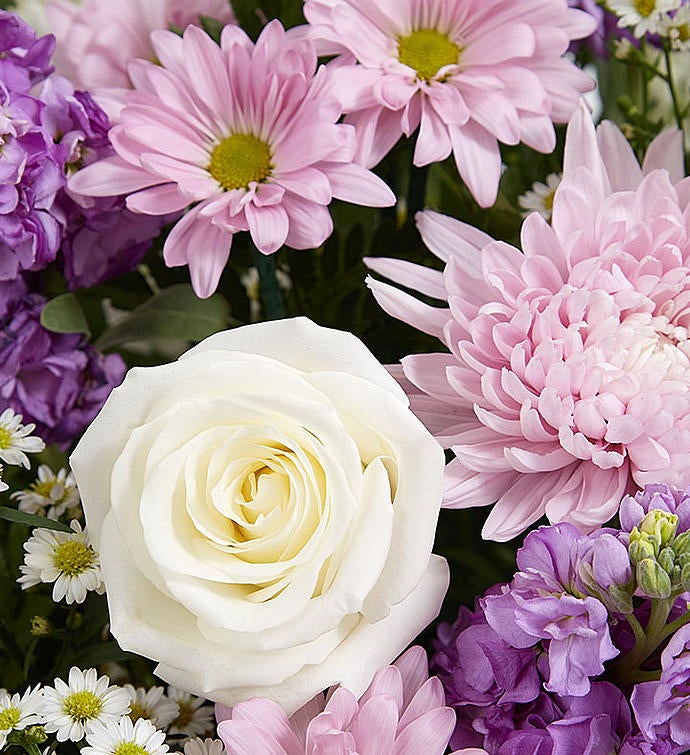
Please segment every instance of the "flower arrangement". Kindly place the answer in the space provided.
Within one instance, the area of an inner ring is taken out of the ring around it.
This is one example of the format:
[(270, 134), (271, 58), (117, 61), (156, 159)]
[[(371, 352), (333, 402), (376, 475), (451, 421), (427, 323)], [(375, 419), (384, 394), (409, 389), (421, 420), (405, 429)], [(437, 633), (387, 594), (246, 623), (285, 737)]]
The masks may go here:
[(680, 755), (690, 750), (690, 186), (687, 169), (690, 104), (690, 4), (674, 0), (8, 0), (0, 6), (0, 752), (10, 755), (583, 755)]

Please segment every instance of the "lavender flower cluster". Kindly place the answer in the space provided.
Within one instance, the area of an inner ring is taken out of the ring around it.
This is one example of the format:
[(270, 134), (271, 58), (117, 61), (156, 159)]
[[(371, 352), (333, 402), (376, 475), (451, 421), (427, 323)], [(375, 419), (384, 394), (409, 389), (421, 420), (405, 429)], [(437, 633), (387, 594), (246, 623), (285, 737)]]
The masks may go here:
[(119, 355), (102, 356), (80, 336), (51, 333), (40, 325), (40, 312), (47, 300), (42, 294), (40, 272), (55, 262), (63, 273), (68, 289), (91, 286), (136, 267), (160, 231), (165, 219), (135, 214), (126, 209), (123, 196), (98, 199), (79, 196), (67, 188), (67, 177), (78, 168), (111, 154), (108, 117), (87, 93), (76, 91), (65, 78), (53, 74), (50, 60), (55, 43), (52, 35), (37, 38), (33, 30), (14, 13), (0, 11), (0, 142), (3, 158), (0, 168), (0, 409), (9, 407), (34, 423), (45, 441), (65, 443), (73, 439), (96, 414), (112, 387), (121, 381), (126, 367)]
[(676, 755), (690, 750), (690, 489), (683, 491), (661, 484), (650, 484), (633, 497), (626, 495), (619, 510), (620, 528), (600, 528), (586, 535), (570, 524), (548, 525), (530, 533), (517, 555), (518, 570), (510, 584), (491, 587), (472, 610), (462, 608), (456, 623), (440, 625), (431, 667), (444, 683), (448, 704), (455, 708), (459, 720), (451, 744), (455, 748), (476, 746), (498, 755), (516, 755), (527, 752), (543, 755), (570, 752)]

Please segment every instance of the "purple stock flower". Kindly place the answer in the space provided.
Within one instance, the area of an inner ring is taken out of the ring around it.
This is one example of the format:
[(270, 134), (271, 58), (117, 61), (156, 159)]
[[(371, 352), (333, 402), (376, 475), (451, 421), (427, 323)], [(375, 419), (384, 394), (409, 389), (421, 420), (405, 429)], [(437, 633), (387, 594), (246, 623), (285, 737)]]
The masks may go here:
[(36, 432), (48, 443), (67, 444), (77, 436), (99, 411), (113, 387), (120, 383), (127, 368), (118, 354), (102, 355), (79, 334), (60, 334), (48, 331), (40, 325), (40, 313), (47, 300), (36, 294), (28, 294), (19, 299), (0, 322), (0, 411), (7, 407), (23, 415), (24, 422), (34, 422), (37, 427)]
[(676, 631), (661, 655), (661, 675), (659, 680), (637, 684), (632, 694), (631, 701), (637, 722), (642, 733), (649, 742), (670, 739), (674, 745), (684, 748), (682, 751), (690, 750), (690, 625), (685, 625)]
[(0, 81), (0, 143), (3, 158), (0, 162), (0, 280), (13, 280), (21, 271), (41, 269), (55, 258), (60, 242), (61, 228), (52, 210), (56, 194), (65, 181), (58, 148), (39, 122), (44, 104), (27, 94), (13, 92)]
[(604, 755), (617, 752), (619, 746), (632, 729), (630, 709), (622, 692), (612, 684), (605, 682), (595, 682), (586, 697), (564, 697), (557, 699), (562, 712), (552, 720), (543, 722), (543, 726), (533, 717), (526, 725), (510, 733), (496, 751), (497, 755), (524, 755), (533, 753), (540, 755)]
[(661, 483), (654, 483), (647, 485), (633, 497), (629, 495), (625, 496), (621, 503), (619, 514), (622, 530), (630, 533), (634, 526), (638, 526), (646, 514), (651, 510), (656, 509), (678, 515), (678, 533), (683, 532), (690, 529), (690, 488), (683, 490)]
[[(562, 695), (584, 695), (589, 691), (591, 677), (604, 672), (603, 663), (619, 654), (610, 638), (607, 609), (598, 599), (584, 594), (578, 589), (576, 567), (578, 550), (585, 537), (572, 525), (564, 523), (554, 526), (542, 527), (528, 535), (522, 548), (518, 551), (517, 560), (520, 570), (501, 595), (486, 596), (483, 601), (487, 621), (502, 639), (514, 648), (527, 648), (544, 640), (548, 656), (547, 689)], [(608, 574), (612, 569), (601, 566), (601, 570)]]
[[(57, 195), (56, 208), (61, 214), (65, 226), (59, 260), (69, 288), (87, 287), (132, 270), (143, 258), (165, 222), (171, 219), (134, 213), (125, 208), (124, 196), (95, 198), (78, 195), (65, 188)], [(86, 92), (76, 92), (68, 80), (59, 76), (51, 76), (45, 83), (41, 92), (41, 99), (45, 104), (42, 121), (47, 130), (58, 140), (67, 172), (71, 172), (90, 163), (110, 156), (113, 151), (107, 136), (110, 125), (105, 113)]]
[(432, 660), (432, 666), (444, 685), (449, 705), (484, 705), (533, 701), (539, 695), (541, 684), (536, 665), (537, 651), (533, 648), (514, 648), (503, 640), (487, 623), (482, 611), (471, 614), (463, 608), (458, 619), (453, 625), (441, 624), (438, 630), (438, 640), (434, 642), (436, 652)]
[(33, 85), (40, 82), (52, 72), (53, 68), (49, 63), (55, 44), (55, 39), (52, 34), (37, 38), (33, 29), (16, 14), (8, 11), (0, 10), (0, 79), (11, 91), (28, 93)]

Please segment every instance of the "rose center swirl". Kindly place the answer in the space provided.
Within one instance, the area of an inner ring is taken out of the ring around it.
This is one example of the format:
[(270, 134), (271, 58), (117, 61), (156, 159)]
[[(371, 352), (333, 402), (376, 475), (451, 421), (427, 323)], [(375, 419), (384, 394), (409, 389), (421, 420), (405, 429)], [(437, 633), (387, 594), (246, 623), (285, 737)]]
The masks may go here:
[(251, 134), (232, 134), (218, 143), (212, 151), (208, 170), (212, 177), (226, 190), (232, 190), (246, 188), (253, 182), (259, 183), (265, 181), (271, 174), (271, 152), (267, 143)]
[(434, 29), (420, 29), (407, 36), (400, 38), (398, 42), (398, 58), (400, 62), (415, 70), (419, 78), (428, 81), (434, 78), (440, 69), (449, 65), (458, 64), (461, 49), (444, 34)]

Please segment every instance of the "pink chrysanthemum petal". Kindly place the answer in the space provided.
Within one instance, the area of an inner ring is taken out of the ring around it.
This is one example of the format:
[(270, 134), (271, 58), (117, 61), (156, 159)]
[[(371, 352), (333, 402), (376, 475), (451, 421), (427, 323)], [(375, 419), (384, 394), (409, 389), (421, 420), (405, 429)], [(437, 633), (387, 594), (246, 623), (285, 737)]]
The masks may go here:
[(545, 514), (552, 522), (569, 521), (584, 529), (592, 529), (612, 517), (623, 493), (659, 478), (682, 488), (690, 481), (690, 240), (687, 221), (690, 198), (684, 179), (676, 183), (683, 139), (670, 131), (658, 136), (641, 168), (621, 133), (612, 124), (602, 124), (596, 132), (584, 105), (571, 119), (566, 139), (564, 179), (556, 192), (551, 225), (535, 212), (526, 219), (521, 232), (522, 252), (451, 219), (427, 211), (418, 216), (418, 227), (429, 248), (446, 263), (442, 280), (427, 269), (396, 260), (374, 260), (370, 267), (398, 284), (448, 303), (447, 310), (429, 305), (387, 283), (369, 282), (378, 302), (390, 313), (439, 338), (451, 353), (407, 356), (402, 362), (404, 386), (418, 415), (456, 456), (447, 469), (445, 505), (454, 508), (495, 504), (483, 528), (485, 538), (510, 540)]

